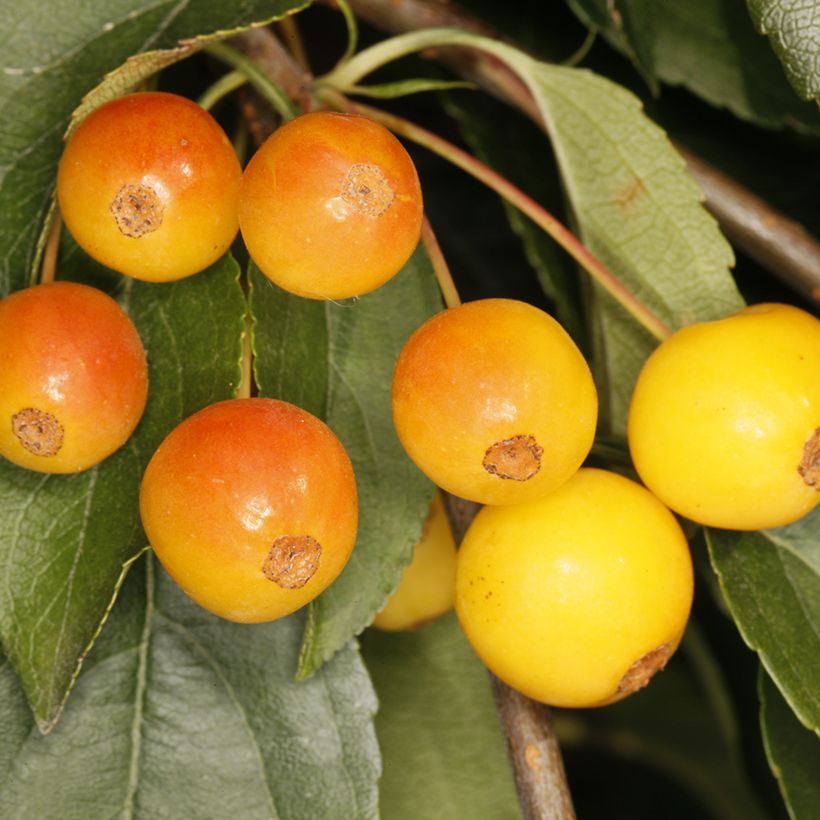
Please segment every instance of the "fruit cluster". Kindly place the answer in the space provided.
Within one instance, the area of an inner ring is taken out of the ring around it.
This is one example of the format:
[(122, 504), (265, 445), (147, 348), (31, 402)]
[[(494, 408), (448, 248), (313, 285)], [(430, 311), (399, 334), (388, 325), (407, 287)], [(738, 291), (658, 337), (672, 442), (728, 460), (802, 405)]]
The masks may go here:
[[(764, 305), (678, 331), (651, 355), (637, 382), (629, 415), (628, 444), (641, 484), (610, 471), (582, 467), (593, 445), (598, 411), (594, 381), (582, 353), (555, 319), (531, 305), (508, 299), (484, 299), (440, 312), (411, 334), (396, 363), (391, 391), (395, 430), (409, 457), (439, 488), (486, 506), (477, 515), (457, 552), (438, 495), (410, 567), (374, 625), (387, 629), (413, 628), (454, 606), (467, 637), (488, 667), (509, 684), (536, 699), (565, 707), (609, 704), (642, 687), (668, 660), (681, 640), (692, 602), (693, 576), (687, 541), (673, 512), (707, 526), (746, 529), (780, 526), (799, 519), (820, 502), (820, 321), (785, 305)], [(420, 239), (423, 201), (414, 165), (398, 141), (384, 128), (362, 117), (324, 112), (303, 115), (277, 129), (242, 171), (229, 140), (208, 113), (189, 101), (166, 93), (142, 93), (115, 100), (87, 116), (70, 139), (58, 169), (57, 194), (65, 225), (90, 256), (128, 276), (161, 283), (196, 274), (224, 254), (240, 231), (252, 260), (271, 281), (305, 298), (336, 299), (365, 294), (383, 284), (402, 268)], [(356, 480), (346, 450), (322, 420), (278, 399), (231, 399), (202, 409), (172, 431), (154, 454), (143, 476), (139, 505), (148, 541), (171, 576), (198, 604), (227, 619), (250, 623), (282, 617), (313, 599), (338, 576), (352, 552), (357, 530)], [(0, 301), (0, 454), (26, 469), (65, 473), (90, 468), (123, 446), (140, 421), (148, 391), (146, 355), (135, 327), (113, 299), (87, 286), (57, 281), (15, 293)]]

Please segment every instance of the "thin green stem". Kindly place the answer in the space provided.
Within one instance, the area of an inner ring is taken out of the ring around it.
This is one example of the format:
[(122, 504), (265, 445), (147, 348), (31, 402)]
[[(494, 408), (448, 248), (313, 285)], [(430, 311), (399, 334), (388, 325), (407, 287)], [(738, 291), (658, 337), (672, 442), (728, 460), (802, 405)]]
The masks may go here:
[(236, 69), (224, 75), (207, 89), (198, 99), (198, 104), (204, 109), (209, 111), (223, 98), (248, 82), (248, 77), (241, 71)]
[(422, 226), (422, 240), (432, 265), (445, 303), (448, 308), (457, 306), (462, 303), (446, 260), (433, 230), (425, 215)]
[(344, 18), (348, 34), (348, 41), (345, 51), (339, 60), (334, 70), (338, 69), (350, 60), (353, 56), (358, 46), (358, 26), (356, 18), (347, 0), (336, 0), (336, 4)]
[(379, 122), (398, 134), (438, 154), (486, 185), (527, 216), (550, 236), (586, 270), (590, 276), (628, 311), (648, 332), (661, 341), (671, 335), (671, 329), (663, 322), (619, 280), (560, 222), (530, 197), (502, 176), (470, 154), (436, 135), (402, 118), (360, 103), (353, 103), (341, 94), (327, 90), (320, 92), (327, 102), (341, 109), (360, 113)]
[(359, 83), (361, 79), (380, 67), (400, 58), (427, 48), (437, 46), (458, 45), (480, 47), (486, 38), (470, 33), (448, 28), (428, 29), (396, 36), (382, 41), (360, 52), (335, 68), (317, 81), (343, 91), (348, 90)]
[(298, 113), (290, 100), (280, 87), (273, 82), (258, 66), (254, 61), (222, 42), (215, 42), (206, 46), (205, 50), (213, 56), (242, 73), (254, 87), (274, 108), (285, 120), (293, 119)]
[(586, 57), (597, 39), (597, 31), (591, 28), (588, 32), (584, 41), (578, 49), (566, 60), (562, 64), (569, 67), (575, 67)]

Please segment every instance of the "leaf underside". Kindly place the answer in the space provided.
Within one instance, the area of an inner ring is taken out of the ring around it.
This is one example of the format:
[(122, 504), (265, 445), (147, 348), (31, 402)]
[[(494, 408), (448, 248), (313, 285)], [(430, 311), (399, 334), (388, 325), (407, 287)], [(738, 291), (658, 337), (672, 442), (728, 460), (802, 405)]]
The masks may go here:
[(803, 725), (820, 734), (820, 546), (817, 539), (820, 523), (820, 506), (813, 513), (791, 526), (765, 532), (739, 533), (707, 529), (711, 559), (733, 617), (745, 641), (758, 652), (765, 668)]
[(820, 100), (820, 8), (814, 0), (747, 0), (748, 7), (755, 24), (760, 31), (768, 36), (775, 53), (783, 65), (786, 75), (796, 92), (805, 100)]
[(376, 818), (379, 755), (371, 719), (376, 705), (366, 672), (354, 646), (347, 647), (309, 681), (294, 683), (293, 676), (304, 619), (298, 615), (265, 625), (234, 625), (208, 614), (184, 596), (149, 555), (131, 571), (110, 624), (94, 650), (58, 727), (45, 739), (36, 731), (7, 667), (0, 665), (0, 692), (12, 696), (0, 706), (4, 729), (0, 743), (0, 759), (8, 763), (0, 774), (0, 812), (1, 816), (94, 820), (115, 815), (139, 818), (171, 817), (202, 818), (228, 817), (306, 820), (310, 818)]

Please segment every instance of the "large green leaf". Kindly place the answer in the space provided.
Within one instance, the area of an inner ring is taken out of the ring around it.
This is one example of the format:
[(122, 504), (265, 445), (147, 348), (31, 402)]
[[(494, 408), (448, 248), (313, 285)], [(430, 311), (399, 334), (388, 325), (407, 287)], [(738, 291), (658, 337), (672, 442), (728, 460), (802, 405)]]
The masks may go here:
[(0, 68), (0, 115), (4, 124), (0, 138), (0, 283), (0, 295), (24, 286), (30, 279), (42, 223), (50, 207), (56, 166), (69, 118), (83, 96), (134, 53), (176, 47), (180, 41), (201, 35), (234, 29), (281, 16), (305, 4), (294, 0), (248, 0), (239, 4), (205, 0), (178, 3), (167, 0), (88, 0), (80, 5), (53, 0), (29, 4), (0, 0), (0, 18), (4, 21), (0, 44), (3, 56)]
[[(5, 650), (17, 670), (41, 730), (48, 731), (58, 717), (73, 680), (117, 590), (125, 563), (146, 545), (139, 523), (137, 496), (142, 470), (161, 439), (183, 418), (207, 404), (231, 396), (239, 380), (240, 343), (246, 304), (238, 283), (239, 267), (227, 256), (198, 276), (170, 284), (154, 285), (118, 277), (120, 299), (140, 331), (149, 359), (149, 402), (137, 431), (121, 450), (95, 468), (73, 476), (49, 476), (20, 469), (3, 460), (0, 464), (0, 565), (5, 581), (0, 599), (0, 637)], [(100, 268), (85, 264), (81, 253), (67, 259), (63, 269), (74, 277), (102, 284)]]
[(300, 674), (309, 675), (369, 624), (399, 580), (402, 568), (409, 561), (412, 545), (418, 540), (433, 492), (432, 485), (409, 460), (398, 441), (392, 424), (390, 391), (394, 362), (407, 337), (425, 320), (443, 306), (426, 254), (420, 248), (398, 275), (383, 287), (357, 300), (341, 304), (305, 300), (277, 289), (252, 266), (249, 276), (252, 284), (251, 308), (255, 318), (254, 329), (255, 371), (260, 394), (304, 404), (305, 408), (321, 414), (346, 447), (356, 472), (360, 511), (357, 545), (345, 571), (311, 606), (300, 665)]
[(761, 671), (759, 679), (759, 690), (761, 701), (761, 724), (767, 756), (791, 817), (797, 820), (811, 820), (816, 817), (820, 800), (820, 742), (816, 735), (806, 730), (795, 718), (789, 707), (769, 677)]
[(293, 676), (304, 619), (298, 616), (263, 625), (238, 625), (216, 618), (190, 602), (149, 556), (132, 570), (109, 624), (92, 653), (58, 727), (45, 739), (37, 733), (6, 669), (0, 666), (0, 693), (12, 695), (0, 708), (4, 721), (0, 756), (10, 764), (0, 769), (0, 815), (4, 817), (95, 820), (115, 816), (151, 819), (159, 817), (315, 820), (376, 817), (379, 756), (371, 718), (376, 706), (368, 676), (353, 645), (342, 651), (309, 681), (296, 683)]
[[(580, 235), (587, 247), (646, 305), (671, 328), (727, 314), (742, 304), (728, 269), (733, 261), (732, 250), (701, 204), (702, 196), (663, 132), (641, 113), (638, 98), (609, 80), (586, 71), (516, 61), (538, 101), (548, 127)], [(634, 382), (644, 361), (656, 343), (611, 297), (601, 293), (599, 314), (602, 353), (609, 378), (609, 422), (614, 431), (623, 429)]]
[(764, 532), (740, 533), (716, 530), (706, 531), (711, 558), (732, 615), (745, 641), (758, 652), (764, 666), (802, 723), (808, 728), (820, 734), (820, 538), (820, 508), (792, 526)]
[(800, 96), (807, 100), (820, 100), (820, 7), (815, 3), (805, 0), (746, 0), (755, 24), (761, 32), (768, 35), (774, 50), (782, 63), (789, 81)]
[(739, 117), (770, 128), (794, 127), (803, 130), (820, 131), (820, 114), (816, 107), (802, 102), (792, 91), (772, 52), (757, 33), (743, 4), (730, 0), (688, 0), (684, 3), (637, 3), (644, 8), (634, 9), (631, 4), (613, 3), (603, 0), (568, 0), (569, 4), (587, 24), (601, 31), (609, 42), (636, 62), (645, 75), (651, 71), (664, 83), (684, 86), (713, 105), (727, 108)]
[(412, 633), (386, 633), (371, 628), (362, 636), (362, 651), (372, 677), (380, 705), (375, 721), (384, 767), (380, 791), (380, 813), (387, 820), (513, 820), (520, 816), (506, 751), (493, 702), (489, 676), (465, 640), (453, 613)]
[(659, 76), (664, 82), (674, 85), (683, 85), (713, 105), (727, 108), (735, 115), (756, 124), (772, 128), (792, 127), (801, 130), (820, 132), (820, 112), (817, 107), (801, 101), (792, 91), (770, 49), (755, 31), (743, 5), (732, 0), (692, 0), (686, 3), (659, 3), (660, 12), (657, 19), (656, 63)]

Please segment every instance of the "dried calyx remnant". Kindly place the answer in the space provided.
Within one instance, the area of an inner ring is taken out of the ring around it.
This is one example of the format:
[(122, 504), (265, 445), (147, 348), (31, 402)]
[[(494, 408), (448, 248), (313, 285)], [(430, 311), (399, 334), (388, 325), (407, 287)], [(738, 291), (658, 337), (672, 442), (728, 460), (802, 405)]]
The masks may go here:
[(64, 438), (64, 428), (55, 415), (39, 409), (30, 407), (21, 410), (12, 417), (12, 431), (26, 450), (35, 455), (45, 457), (51, 457), (57, 454), (62, 446)]
[(518, 435), (495, 443), (486, 450), (483, 461), (484, 468), (489, 473), (503, 479), (525, 481), (533, 477), (540, 469), (543, 449), (532, 435)]
[(798, 468), (798, 472), (802, 478), (806, 485), (820, 491), (820, 427), (818, 427), (806, 442), (802, 459)]
[(284, 535), (275, 539), (262, 567), (262, 571), (267, 579), (286, 589), (296, 589), (304, 586), (317, 570), (321, 554), (321, 544), (310, 535)]
[(352, 165), (348, 171), (343, 184), (341, 196), (343, 200), (367, 216), (375, 218), (379, 217), (386, 212), (395, 199), (395, 193), (383, 171), (377, 165), (360, 163)]
[(646, 653), (630, 666), (619, 682), (617, 690), (618, 695), (628, 695), (646, 686), (655, 673), (663, 669), (671, 656), (673, 651), (672, 645), (667, 642)]
[(162, 223), (163, 215), (163, 206), (156, 192), (149, 186), (141, 184), (126, 184), (118, 191), (111, 204), (110, 209), (119, 229), (123, 235), (133, 238), (139, 238), (158, 229)]

